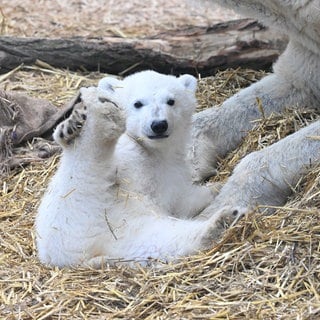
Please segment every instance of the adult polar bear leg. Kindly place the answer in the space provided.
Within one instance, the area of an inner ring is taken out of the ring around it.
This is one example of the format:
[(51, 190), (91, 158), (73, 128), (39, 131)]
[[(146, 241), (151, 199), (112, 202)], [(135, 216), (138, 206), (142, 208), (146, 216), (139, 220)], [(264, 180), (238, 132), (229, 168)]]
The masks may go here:
[(248, 131), (252, 129), (256, 120), (262, 117), (260, 105), (262, 106), (264, 115), (267, 116), (274, 112), (281, 113), (286, 107), (293, 106), (306, 106), (318, 108), (320, 104), (320, 56), (308, 51), (304, 50), (299, 43), (290, 42), (286, 50), (279, 59), (274, 68), (275, 72), (256, 83), (242, 90), (237, 94), (226, 100), (219, 108), (214, 107), (201, 112), (194, 115), (192, 136), (193, 140), (193, 148), (190, 153), (190, 156), (194, 170), (193, 176), (195, 180), (201, 180), (209, 176), (213, 172), (218, 158), (223, 157), (230, 151), (236, 148)]
[[(211, 108), (195, 115), (193, 121), (193, 147), (190, 156), (194, 170), (193, 176), (195, 180), (201, 180), (211, 175), (214, 171), (217, 159), (224, 156), (238, 145), (246, 134), (254, 125), (254, 120), (261, 118), (261, 109), (257, 106), (262, 105), (265, 116), (275, 112), (281, 113), (287, 106), (305, 106), (318, 108), (320, 99), (320, 37), (318, 31), (320, 27), (320, 12), (315, 1), (280, 1), (268, 0), (244, 1), (215, 1), (246, 14), (262, 19), (265, 23), (277, 28), (289, 35), (290, 41), (285, 51), (279, 58), (274, 67), (274, 74), (268, 76), (225, 101), (220, 108)], [(317, 11), (317, 15), (312, 10)]]
[(236, 214), (244, 214), (258, 205), (267, 206), (283, 205), (290, 194), (291, 194), (302, 175), (306, 173), (310, 166), (319, 162), (320, 158), (320, 120), (306, 127), (270, 146), (262, 150), (250, 154), (243, 159), (236, 167), (232, 175), (227, 182), (222, 188), (220, 193), (216, 198), (213, 204), (206, 209), (205, 213), (210, 214), (217, 212), (227, 212)]

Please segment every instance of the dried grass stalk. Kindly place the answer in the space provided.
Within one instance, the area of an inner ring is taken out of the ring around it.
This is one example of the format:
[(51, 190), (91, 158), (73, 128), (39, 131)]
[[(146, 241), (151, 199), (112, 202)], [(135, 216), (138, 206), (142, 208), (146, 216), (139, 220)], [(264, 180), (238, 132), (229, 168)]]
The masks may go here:
[[(35, 236), (33, 226), (37, 205), (50, 177), (56, 169), (58, 156), (15, 171), (1, 181), (0, 206), (0, 265), (0, 319), (7, 319), (305, 319), (318, 319), (320, 315), (319, 279), (320, 275), (320, 217), (319, 213), (320, 203), (320, 167), (310, 168), (310, 172), (296, 187), (296, 192), (284, 207), (279, 207), (273, 215), (266, 216), (259, 213), (260, 207), (226, 232), (220, 243), (213, 245), (210, 251), (181, 259), (175, 263), (165, 264), (160, 269), (150, 269), (139, 267), (135, 270), (125, 267), (107, 267), (103, 270), (46, 268), (38, 262), (34, 240)], [(96, 83), (101, 74), (82, 74), (34, 66), (18, 70), (0, 83), (1, 87), (12, 90), (22, 90), (31, 95), (40, 96), (60, 105), (70, 98), (83, 85)], [(221, 181), (227, 177), (238, 160), (249, 152), (266, 146), (316, 119), (318, 115), (312, 111), (299, 111), (288, 109), (284, 116), (274, 115), (257, 121), (256, 126), (238, 149), (220, 162), (220, 174), (215, 179)], [(199, 99), (201, 107), (219, 103), (243, 86), (260, 78), (262, 74), (247, 70), (230, 70), (200, 81)]]

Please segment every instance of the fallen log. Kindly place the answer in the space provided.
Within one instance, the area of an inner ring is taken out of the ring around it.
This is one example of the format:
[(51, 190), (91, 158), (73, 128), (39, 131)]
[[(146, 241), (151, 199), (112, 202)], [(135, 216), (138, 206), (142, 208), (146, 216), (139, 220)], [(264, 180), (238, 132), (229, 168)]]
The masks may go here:
[(254, 20), (248, 19), (241, 19), (217, 24), (210, 27), (189, 27), (184, 29), (158, 34), (157, 36), (142, 38), (123, 38), (119, 37), (89, 38), (76, 37), (59, 39), (43, 38), (24, 38), (4, 36), (0, 37), (0, 73), (5, 73), (21, 64), (33, 64), (37, 59), (56, 67), (68, 68), (72, 70), (83, 69), (93, 71), (97, 70), (113, 74), (125, 75), (132, 72), (149, 68), (160, 72), (177, 74), (184, 73), (200, 74), (204, 76), (213, 74), (219, 69), (241, 66), (256, 69), (268, 69), (286, 45), (286, 40), (278, 34), (267, 29)]

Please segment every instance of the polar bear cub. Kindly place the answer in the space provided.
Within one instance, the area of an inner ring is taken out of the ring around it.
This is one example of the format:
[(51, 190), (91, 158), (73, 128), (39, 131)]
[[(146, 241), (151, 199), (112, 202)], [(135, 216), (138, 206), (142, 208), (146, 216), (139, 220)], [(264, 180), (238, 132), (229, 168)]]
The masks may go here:
[[(212, 201), (213, 197), (211, 190), (206, 187), (193, 184), (188, 163), (186, 159), (187, 150), (189, 146), (191, 130), (191, 119), (196, 107), (195, 93), (197, 85), (196, 79), (190, 75), (183, 75), (179, 77), (165, 75), (152, 71), (144, 71), (132, 75), (120, 80), (110, 77), (103, 78), (99, 83), (99, 89), (103, 91), (125, 109), (126, 117), (126, 132), (120, 138), (115, 148), (115, 155), (121, 189), (142, 194), (147, 197), (156, 205), (172, 216), (183, 218), (190, 217), (197, 215)], [(86, 117), (84, 108), (73, 111), (71, 116), (58, 127), (55, 134), (58, 142), (62, 145), (67, 145), (74, 142), (74, 138), (81, 132), (81, 127)]]
[[(117, 89), (103, 90), (91, 87), (81, 89), (81, 98), (87, 111), (87, 118), (79, 135), (70, 143), (66, 143), (64, 132), (67, 123), (60, 123), (54, 134), (54, 138), (62, 145), (63, 151), (60, 164), (41, 202), (36, 220), (37, 244), (40, 259), (43, 263), (59, 266), (68, 266), (85, 265), (98, 266), (103, 262), (147, 261), (150, 257), (163, 260), (192, 253), (207, 246), (217, 235), (220, 226), (216, 217), (205, 220), (178, 219), (173, 217), (144, 195), (120, 190), (122, 182), (118, 180), (120, 150), (127, 150), (123, 155), (127, 162), (133, 161), (151, 171), (150, 163), (145, 159), (150, 154), (160, 162), (153, 165), (166, 167), (158, 153), (162, 156), (161, 148), (166, 149), (161, 143), (175, 139), (174, 126), (180, 126), (178, 121), (173, 123), (169, 113), (162, 112), (155, 107), (149, 106), (155, 112), (150, 112), (149, 119), (150, 127), (154, 121), (168, 121), (168, 128), (164, 130), (141, 129), (140, 136), (126, 137), (129, 144), (128, 150), (123, 145), (118, 149), (119, 138), (125, 130), (125, 119), (122, 111), (113, 99)], [(173, 106), (168, 103), (168, 93), (156, 97), (165, 103), (180, 109), (177, 113), (190, 113), (181, 102)], [(179, 89), (189, 85), (189, 78), (184, 78), (176, 91), (172, 90), (170, 99), (177, 101)], [(133, 100), (126, 108), (129, 113), (131, 108), (140, 109), (136, 107), (137, 101)], [(158, 186), (168, 181), (150, 180), (149, 184)], [(137, 184), (141, 179), (147, 187), (146, 178), (142, 175), (138, 180), (131, 182)], [(141, 102), (147, 108), (148, 99), (141, 95)], [(140, 154), (138, 160), (130, 158), (136, 154), (130, 148)], [(161, 179), (161, 175), (155, 176), (156, 179)], [(148, 154), (144, 144), (148, 146)], [(138, 138), (145, 138), (138, 142)], [(175, 159), (170, 163), (175, 163)]]

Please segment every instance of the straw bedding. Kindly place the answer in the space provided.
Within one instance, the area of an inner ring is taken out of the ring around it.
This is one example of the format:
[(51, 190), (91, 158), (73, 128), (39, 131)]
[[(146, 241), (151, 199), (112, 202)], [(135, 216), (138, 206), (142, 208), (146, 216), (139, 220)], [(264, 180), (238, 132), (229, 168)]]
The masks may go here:
[[(36, 209), (50, 177), (55, 171), (59, 155), (16, 170), (1, 181), (0, 206), (0, 319), (229, 319), (318, 319), (320, 315), (320, 244), (320, 192), (320, 167), (310, 168), (309, 174), (296, 186), (292, 197), (284, 207), (277, 208), (274, 214), (268, 216), (259, 213), (264, 209), (260, 207), (226, 232), (220, 242), (212, 245), (212, 249), (156, 269), (149, 268), (107, 267), (103, 270), (47, 268), (39, 263), (36, 256), (35, 235), (33, 226)], [(60, 106), (70, 98), (80, 86), (94, 84), (104, 75), (95, 73), (84, 74), (55, 69), (42, 65), (22, 68), (8, 75), (1, 76), (0, 87), (10, 90), (22, 90), (31, 95), (45, 98)], [(260, 120), (239, 148), (219, 163), (219, 174), (213, 179), (220, 182), (227, 177), (236, 163), (247, 153), (272, 143), (319, 117), (313, 110), (300, 112), (288, 109), (285, 116), (274, 115)], [(246, 70), (227, 70), (213, 77), (200, 80), (198, 99), (200, 108), (219, 103), (236, 91), (261, 77), (263, 73)]]
[[(210, 251), (184, 258), (173, 264), (165, 265), (158, 269), (145, 269), (138, 266), (134, 270), (127, 267), (107, 267), (103, 270), (47, 268), (39, 263), (36, 256), (33, 222), (39, 201), (59, 160), (59, 155), (40, 162), (32, 162), (29, 166), (15, 170), (0, 181), (0, 319), (318, 319), (320, 315), (319, 279), (320, 275), (320, 231), (319, 216), (320, 200), (319, 191), (320, 167), (310, 168), (309, 174), (294, 187), (294, 193), (285, 206), (276, 209), (275, 214), (267, 216), (259, 213), (264, 208), (258, 208), (235, 226), (227, 231), (219, 243), (213, 244)], [(226, 11), (212, 12), (204, 7), (191, 7), (179, 1), (152, 0), (146, 5), (139, 0), (129, 1), (88, 1), (36, 1), (2, 0), (0, 7), (0, 35), (58, 37), (79, 35), (91, 37), (110, 35), (122, 36), (154, 34), (188, 24), (205, 25), (231, 16)], [(0, 89), (23, 91), (32, 96), (44, 98), (60, 106), (73, 97), (79, 87), (94, 84), (104, 75), (97, 73), (73, 73), (63, 70), (58, 70), (39, 62), (35, 67), (21, 67), (0, 77)], [(236, 163), (247, 153), (265, 147), (316, 119), (320, 116), (312, 110), (298, 111), (289, 108), (284, 116), (274, 115), (257, 121), (255, 130), (251, 131), (240, 147), (219, 162), (219, 173), (213, 181), (224, 181), (229, 175)], [(247, 70), (228, 70), (210, 78), (201, 79), (199, 89), (199, 110), (220, 103), (239, 89), (262, 77), (264, 73)]]

